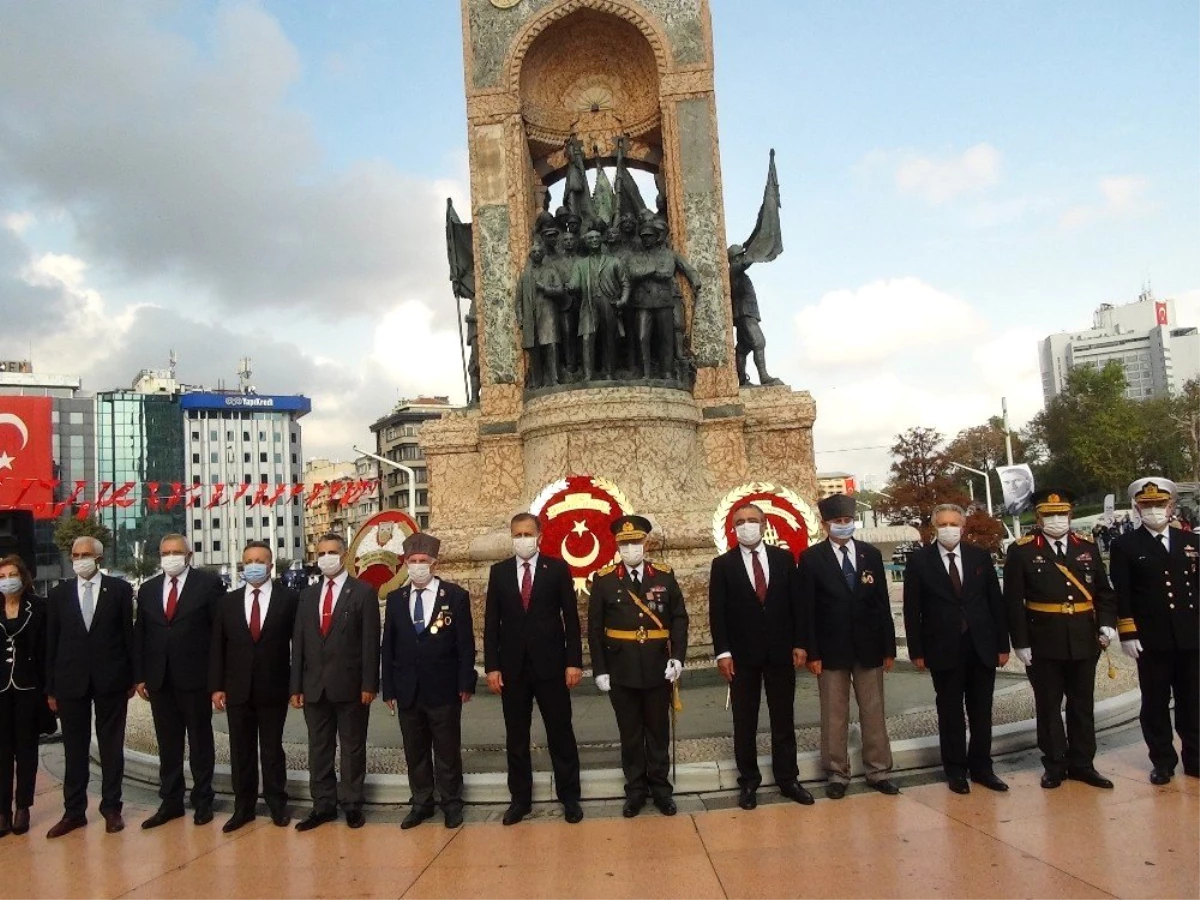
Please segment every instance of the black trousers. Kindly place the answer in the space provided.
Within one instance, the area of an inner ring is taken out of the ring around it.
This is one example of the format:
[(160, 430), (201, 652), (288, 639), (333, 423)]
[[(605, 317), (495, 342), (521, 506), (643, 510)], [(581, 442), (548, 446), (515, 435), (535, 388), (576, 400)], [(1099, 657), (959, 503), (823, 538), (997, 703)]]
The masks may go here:
[(506, 734), (507, 780), (512, 802), (524, 805), (530, 804), (532, 799), (532, 762), (530, 746), (530, 734), (533, 704), (536, 700), (545, 728), (558, 798), (561, 802), (577, 802), (581, 797), (579, 756), (572, 724), (572, 708), (570, 694), (565, 682), (565, 672), (544, 680), (538, 678), (527, 663), (519, 677), (505, 680), (501, 695)]
[(14, 774), (16, 807), (27, 809), (33, 805), (38, 760), (39, 714), (46, 697), (38, 690), (17, 690), (11, 686), (0, 694), (0, 815), (10, 814), (14, 803)]
[(101, 766), (101, 812), (120, 812), (122, 808), (122, 787), (124, 771), (124, 744), (129, 695), (123, 691), (71, 699), (57, 698), (58, 711), (62, 732), (65, 761), (63, 787), (65, 815), (72, 817), (82, 817), (86, 814), (93, 710), (95, 717), (95, 728)]
[(184, 769), (184, 749), (186, 740), (192, 781), (191, 802), (194, 809), (211, 808), (214, 796), (212, 784), (215, 759), (212, 719), (211, 694), (203, 690), (187, 691), (175, 689), (166, 684), (161, 689), (150, 691), (150, 705), (159, 747), (161, 807), (174, 811), (183, 810), (185, 790)]
[[(1081, 660), (1034, 659), (1027, 672), (1034, 691), (1038, 741), (1045, 772), (1062, 777), (1068, 770), (1093, 768), (1096, 746), (1094, 719), (1094, 685), (1097, 656)], [(1064, 697), (1066, 701), (1065, 730), (1062, 709)]]
[[(959, 660), (955, 667), (930, 671), (935, 689), (940, 748), (944, 771), (949, 778), (992, 774), (991, 745), (993, 696), (995, 681), (995, 667), (984, 664), (972, 642), (970, 632), (966, 631), (960, 635)], [(969, 746), (967, 740), (968, 722), (970, 731)]]
[(436, 785), (439, 804), (444, 814), (462, 810), (463, 802), (463, 771), (461, 737), (462, 702), (456, 702), (435, 707), (426, 707), (416, 701), (409, 709), (397, 708), (396, 712), (402, 734), (413, 807), (431, 811), (435, 804), (434, 790)]
[(288, 801), (286, 786), (286, 761), (283, 745), (283, 732), (288, 708), (287, 701), (271, 704), (244, 703), (227, 706), (226, 713), (228, 723), (232, 781), (237, 811), (253, 815), (257, 802), (259, 787), (259, 759), (262, 767), (263, 796), (268, 807), (273, 813), (282, 813)]
[(776, 783), (781, 785), (796, 782), (798, 775), (794, 718), (795, 670), (791, 664), (767, 664), (760, 668), (737, 664), (735, 659), (735, 675), (730, 687), (733, 722), (735, 759), (739, 772), (738, 783), (741, 788), (757, 789), (763, 781), (758, 767), (756, 743), (761, 694), (765, 688), (770, 725), (772, 766)]
[[(345, 812), (360, 811), (363, 803), (366, 768), (366, 742), (370, 708), (357, 700), (337, 703), (328, 700), (310, 701), (306, 698), (303, 709), (309, 736), (308, 744), (311, 794), (314, 813), (334, 813), (339, 803)], [(340, 783), (335, 773), (335, 753), (340, 744)]]
[(671, 685), (664, 680), (661, 685), (650, 688), (636, 688), (613, 684), (609, 693), (616, 719), (621, 741), (621, 758), (625, 781), (625, 793), (628, 800), (644, 801), (648, 794), (656, 799), (670, 799), (673, 789), (669, 779), (670, 763), (669, 753)]
[(1200, 774), (1200, 650), (1147, 650), (1142, 652), (1137, 661), (1142, 696), (1140, 722), (1152, 765), (1173, 770), (1179, 760), (1173, 741), (1170, 714), (1171, 697), (1173, 693), (1175, 708), (1175, 730), (1181, 739), (1183, 768), (1189, 774)]

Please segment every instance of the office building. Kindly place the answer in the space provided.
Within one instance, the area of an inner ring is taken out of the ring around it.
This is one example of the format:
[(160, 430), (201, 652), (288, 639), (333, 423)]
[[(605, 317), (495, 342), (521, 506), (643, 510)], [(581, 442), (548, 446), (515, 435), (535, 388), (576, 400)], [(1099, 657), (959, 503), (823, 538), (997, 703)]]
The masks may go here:
[(817, 473), (818, 499), (823, 499), (836, 494), (854, 494), (856, 489), (855, 482), (855, 476), (850, 473), (835, 471)]
[[(415, 475), (415, 519), (420, 528), (427, 528), (429, 519), (428, 488), (428, 474), (423, 453), (419, 445), (419, 432), (423, 422), (439, 418), (454, 409), (447, 396), (401, 399), (392, 412), (376, 421), (371, 427), (376, 439), (376, 454), (411, 468)], [(407, 472), (380, 463), (380, 485), (379, 496), (381, 508), (409, 511), (409, 476)]]
[(333, 499), (329, 500), (331, 485), (357, 480), (357, 468), (353, 461), (332, 461), (322, 458), (313, 458), (304, 464), (303, 477), (306, 498), (314, 497), (314, 490), (321, 484), (320, 493), (315, 495), (315, 502), (305, 504), (303, 515), (304, 526), (303, 531), (304, 558), (305, 563), (316, 563), (316, 546), (321, 536), (330, 532), (340, 534), (349, 542), (353, 537), (351, 518), (353, 507), (347, 508), (339, 500), (341, 489), (333, 494)]

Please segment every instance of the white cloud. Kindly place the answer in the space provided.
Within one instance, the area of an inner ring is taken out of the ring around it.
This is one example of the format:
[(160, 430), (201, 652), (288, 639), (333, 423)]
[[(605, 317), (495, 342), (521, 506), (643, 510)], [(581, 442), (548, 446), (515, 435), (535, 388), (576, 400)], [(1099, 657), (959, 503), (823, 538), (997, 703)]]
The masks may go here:
[(1144, 176), (1136, 175), (1103, 177), (1098, 183), (1097, 190), (1102, 199), (1098, 202), (1081, 203), (1072, 206), (1062, 213), (1059, 223), (1062, 228), (1070, 230), (1106, 220), (1135, 217), (1149, 209), (1145, 197), (1148, 182)]
[(1000, 397), (1007, 398), (1010, 426), (1019, 430), (1042, 408), (1043, 402), (1040, 367), (1037, 349), (1038, 341), (1047, 336), (1031, 327), (1010, 328), (974, 347), (971, 355), (972, 371), (989, 397), (993, 400), (993, 411), (988, 415), (1000, 415)]
[(1170, 324), (1174, 326), (1200, 326), (1200, 289), (1192, 289), (1175, 295), (1169, 299), (1174, 300), (1175, 321)]
[(875, 363), (918, 348), (968, 340), (983, 329), (983, 319), (962, 299), (936, 289), (914, 276), (874, 281), (856, 289), (840, 289), (825, 294), (816, 304), (800, 310), (793, 318), (800, 356), (808, 365), (847, 366)]
[(26, 211), (20, 212), (13, 212), (5, 214), (0, 218), (0, 224), (10, 231), (19, 236), (23, 235), (29, 227), (36, 222), (36, 217), (32, 212)]
[(1002, 153), (989, 143), (983, 142), (968, 148), (959, 154), (945, 157), (907, 155), (899, 161), (894, 174), (896, 188), (901, 193), (914, 195), (933, 205), (942, 204), (962, 195), (979, 192), (996, 185), (1000, 179)]

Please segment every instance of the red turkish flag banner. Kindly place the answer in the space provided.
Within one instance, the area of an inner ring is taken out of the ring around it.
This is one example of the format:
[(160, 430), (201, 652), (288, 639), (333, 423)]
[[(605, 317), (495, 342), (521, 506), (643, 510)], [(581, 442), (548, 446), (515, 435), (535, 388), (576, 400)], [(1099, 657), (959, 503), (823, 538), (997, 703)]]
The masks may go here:
[(0, 509), (33, 509), (39, 518), (50, 517), (53, 507), (53, 471), (51, 419), (52, 398), (2, 395), (0, 399)]
[(1156, 324), (1160, 326), (1165, 326), (1169, 324), (1168, 319), (1168, 310), (1167, 303), (1162, 301), (1155, 301)]

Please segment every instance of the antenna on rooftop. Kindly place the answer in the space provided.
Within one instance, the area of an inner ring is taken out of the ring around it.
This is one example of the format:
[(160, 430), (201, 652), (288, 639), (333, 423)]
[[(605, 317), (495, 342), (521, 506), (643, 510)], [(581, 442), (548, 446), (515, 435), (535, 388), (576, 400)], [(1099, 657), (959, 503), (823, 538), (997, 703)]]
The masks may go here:
[(177, 366), (177, 356), (174, 350), (172, 348), (169, 352), (169, 371), (171, 379), (175, 379)]
[(249, 357), (245, 357), (240, 360), (237, 372), (239, 381), (239, 391), (244, 394), (254, 393), (254, 386), (249, 382), (252, 374), (251, 361)]

